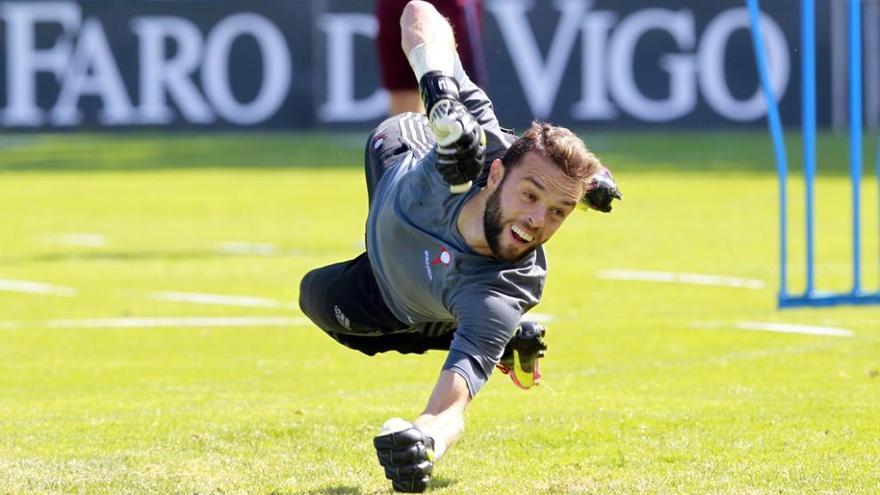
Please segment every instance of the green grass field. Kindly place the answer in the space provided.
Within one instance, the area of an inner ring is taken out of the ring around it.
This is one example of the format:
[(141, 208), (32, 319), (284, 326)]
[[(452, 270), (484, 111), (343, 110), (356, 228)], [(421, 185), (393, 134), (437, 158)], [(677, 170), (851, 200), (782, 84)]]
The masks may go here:
[[(367, 357), (345, 349), (302, 320), (296, 304), (299, 278), (310, 268), (355, 256), (361, 249), (366, 198), (361, 167), (362, 137), (286, 134), (0, 136), (0, 494), (381, 494), (391, 492), (372, 451), (371, 438), (390, 416), (415, 417), (424, 405), (444, 355)], [(577, 213), (548, 245), (551, 268), (541, 312), (553, 316), (542, 387), (525, 393), (498, 374), (469, 407), (465, 437), (439, 464), (432, 493), (445, 494), (876, 494), (880, 486), (880, 307), (777, 310), (777, 188), (770, 145), (764, 133), (585, 134), (589, 143), (612, 168), (627, 197), (612, 214)], [(839, 291), (849, 284), (850, 221), (845, 141), (824, 136), (818, 196), (818, 284)], [(609, 279), (604, 269), (708, 274), (750, 280), (751, 288)], [(863, 285), (878, 288), (877, 182), (865, 179)], [(802, 181), (792, 180), (792, 291), (803, 290)], [(834, 327), (852, 332), (850, 337), (746, 330), (750, 322)], [(241, 297), (185, 302), (180, 293)]]

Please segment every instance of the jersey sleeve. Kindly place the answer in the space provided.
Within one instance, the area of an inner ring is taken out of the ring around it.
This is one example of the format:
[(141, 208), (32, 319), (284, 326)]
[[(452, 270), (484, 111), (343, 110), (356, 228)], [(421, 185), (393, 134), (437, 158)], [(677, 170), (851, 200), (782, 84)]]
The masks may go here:
[(487, 137), (486, 150), (487, 166), (493, 160), (502, 156), (512, 144), (516, 136), (501, 128), (499, 121), (495, 113), (493, 104), (486, 93), (472, 81), (466, 73), (458, 57), (456, 57), (455, 71), (454, 76), (459, 85), (460, 100), (468, 109), (482, 127)]
[(459, 58), (456, 56), (454, 77), (459, 85), (459, 99), (468, 109), (482, 127), (486, 130), (500, 128), (500, 124), (494, 111), (494, 107), (487, 94), (472, 81), (467, 74), (464, 69)]
[(488, 380), (489, 375), (484, 371), (477, 359), (473, 356), (457, 350), (450, 350), (443, 367), (444, 370), (451, 370), (461, 376), (466, 382), (469, 392), (470, 397), (473, 398), (476, 394)]
[(495, 365), (499, 360), (523, 313), (521, 302), (499, 292), (488, 291), (483, 293), (460, 295), (456, 300), (458, 325), (450, 347), (450, 355), (444, 367), (460, 374), (468, 384), (472, 397), (476, 394), (491, 374)]

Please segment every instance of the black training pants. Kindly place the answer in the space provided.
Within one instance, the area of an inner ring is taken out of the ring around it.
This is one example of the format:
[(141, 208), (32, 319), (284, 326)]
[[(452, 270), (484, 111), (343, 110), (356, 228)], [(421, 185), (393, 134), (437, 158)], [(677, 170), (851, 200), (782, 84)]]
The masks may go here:
[[(430, 349), (448, 349), (452, 339), (453, 332), (438, 336), (428, 336), (418, 332), (422, 325), (405, 324), (395, 317), (384, 300), (377, 284), (366, 252), (351, 260), (333, 264), (310, 271), (301, 281), (299, 302), (302, 310), (315, 324), (340, 343), (369, 355), (394, 350), (403, 353), (422, 353)], [(392, 117), (380, 124), (369, 136), (365, 151), (365, 171), (369, 201), (371, 202), (375, 188), (388, 168), (398, 163), (405, 153), (414, 153), (417, 158), (425, 155), (433, 145), (433, 138), (427, 128), (427, 121), (423, 115), (408, 113)]]

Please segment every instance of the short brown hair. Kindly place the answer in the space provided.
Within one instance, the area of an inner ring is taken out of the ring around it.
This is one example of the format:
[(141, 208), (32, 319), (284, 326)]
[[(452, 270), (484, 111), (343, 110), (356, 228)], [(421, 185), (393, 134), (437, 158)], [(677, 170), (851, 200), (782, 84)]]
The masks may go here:
[(601, 162), (586, 146), (582, 140), (569, 129), (552, 125), (548, 123), (536, 121), (515, 141), (502, 158), (503, 166), (508, 170), (518, 165), (526, 154), (533, 152), (547, 158), (559, 167), (567, 176), (584, 182), (597, 172), (601, 166)]

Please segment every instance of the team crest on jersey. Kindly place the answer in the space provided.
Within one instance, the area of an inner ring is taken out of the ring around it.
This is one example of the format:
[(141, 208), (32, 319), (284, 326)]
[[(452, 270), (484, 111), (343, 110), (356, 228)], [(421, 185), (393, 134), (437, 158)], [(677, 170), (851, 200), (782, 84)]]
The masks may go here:
[(451, 262), (451, 255), (445, 247), (441, 247), (440, 254), (434, 258), (431, 264), (435, 266), (439, 264), (443, 264), (444, 266), (448, 267)]
[(448, 267), (452, 260), (452, 255), (445, 247), (441, 247), (440, 252), (436, 257), (432, 258), (428, 250), (424, 250), (424, 257), (426, 274), (429, 280), (433, 280), (432, 266), (441, 265)]

